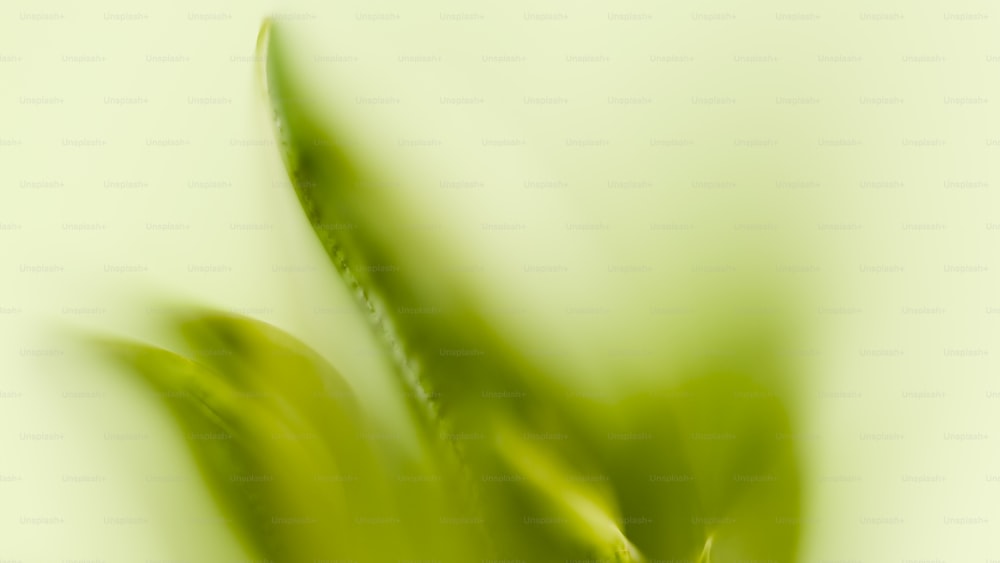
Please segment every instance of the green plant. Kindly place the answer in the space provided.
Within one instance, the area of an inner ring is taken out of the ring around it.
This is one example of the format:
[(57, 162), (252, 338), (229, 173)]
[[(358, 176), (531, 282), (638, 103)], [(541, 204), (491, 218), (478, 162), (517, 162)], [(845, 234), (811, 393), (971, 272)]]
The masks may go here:
[[(101, 348), (166, 398), (220, 506), (231, 513), (251, 550), (272, 561), (516, 560), (521, 561), (677, 561), (794, 560), (801, 503), (798, 465), (785, 398), (773, 384), (773, 374), (784, 369), (779, 356), (781, 326), (736, 324), (716, 337), (731, 353), (707, 357), (686, 367), (685, 372), (611, 404), (571, 394), (491, 326), (472, 297), (448, 277), (403, 268), (404, 275), (385, 275), (380, 264), (417, 264), (428, 257), (395, 241), (380, 193), (366, 189), (366, 172), (301, 99), (289, 67), (280, 28), (265, 22), (258, 42), (263, 80), (273, 107), (275, 128), (291, 183), (327, 255), (366, 313), (410, 399), (413, 421), (420, 429), (419, 457), (396, 451), (374, 439), (370, 415), (334, 369), (295, 338), (256, 320), (196, 309), (169, 322), (191, 349), (187, 354), (122, 339), (101, 339)], [(400, 315), (398, 307), (418, 303), (436, 311), (433, 315)]]

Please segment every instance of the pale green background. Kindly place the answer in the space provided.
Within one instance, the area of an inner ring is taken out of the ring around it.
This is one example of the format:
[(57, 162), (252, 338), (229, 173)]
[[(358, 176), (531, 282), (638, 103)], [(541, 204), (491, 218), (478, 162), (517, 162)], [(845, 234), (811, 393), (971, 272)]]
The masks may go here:
[[(791, 2), (343, 2), (234, 3), (6, 2), (0, 9), (0, 531), (0, 560), (235, 560), (243, 556), (216, 515), (165, 416), (142, 394), (92, 366), (53, 329), (74, 324), (150, 336), (158, 297), (201, 301), (275, 322), (315, 346), (346, 374), (366, 401), (388, 414), (398, 405), (370, 337), (313, 241), (283, 178), (254, 74), (253, 45), (261, 18), (271, 13), (296, 30), (303, 66), (346, 139), (395, 187), (413, 222), (399, 225), (399, 236), (448, 248), (449, 264), (482, 294), (492, 319), (589, 393), (614, 393), (629, 373), (654, 375), (689, 326), (671, 309), (697, 307), (762, 272), (776, 279), (806, 314), (797, 410), (808, 477), (804, 561), (1000, 560), (996, 508), (1000, 495), (997, 265), (1000, 207), (996, 193), (1000, 143), (1000, 32), (993, 3)], [(23, 440), (21, 433), (61, 433), (57, 441)], [(62, 517), (63, 524), (31, 525), (21, 518)], [(143, 266), (145, 273), (107, 273), (108, 266)], [(729, 274), (699, 274), (702, 266), (733, 268)], [(137, 434), (137, 440), (107, 440), (106, 432)], [(861, 271), (879, 265), (903, 268), (894, 274)], [(525, 98), (561, 98), (554, 106), (525, 102)], [(105, 517), (135, 519), (132, 525), (108, 525)], [(67, 146), (64, 141), (101, 141), (103, 146)], [(49, 274), (22, 271), (37, 266), (62, 268)], [(107, 103), (108, 98), (137, 98), (139, 103)], [(488, 57), (519, 57), (519, 62), (492, 62)], [(603, 146), (568, 146), (583, 138)], [(385, 414), (396, 433), (401, 418)]]

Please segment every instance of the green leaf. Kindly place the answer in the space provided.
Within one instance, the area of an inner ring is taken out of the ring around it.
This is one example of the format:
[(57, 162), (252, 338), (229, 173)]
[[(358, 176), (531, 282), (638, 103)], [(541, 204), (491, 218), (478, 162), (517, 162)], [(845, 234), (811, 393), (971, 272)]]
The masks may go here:
[(160, 395), (184, 431), (187, 442), (220, 506), (238, 523), (238, 531), (254, 552), (275, 561), (312, 561), (323, 558), (369, 560), (399, 555), (389, 547), (399, 543), (399, 525), (373, 529), (358, 518), (394, 518), (375, 453), (364, 439), (364, 427), (347, 386), (333, 368), (299, 342), (264, 323), (216, 313), (191, 312), (178, 326), (194, 352), (188, 357), (146, 344), (108, 338), (98, 344), (117, 362), (138, 375)]
[[(274, 113), (274, 120), (288, 174), (304, 210), (328, 256), (369, 316), (393, 358), (401, 381), (408, 386), (429, 435), (455, 451), (466, 468), (464, 489), (477, 503), (496, 552), (515, 557), (549, 558), (573, 553), (582, 557), (614, 552), (622, 538), (580, 532), (572, 526), (526, 526), (523, 509), (533, 503), (538, 494), (554, 495), (550, 509), (564, 511), (560, 494), (540, 490), (531, 478), (515, 483), (484, 482), (483, 478), (509, 469), (510, 452), (496, 442), (495, 427), (516, 419), (529, 433), (571, 435), (553, 400), (536, 401), (551, 394), (548, 382), (489, 326), (458, 284), (440, 273), (440, 269), (419, 266), (432, 253), (405, 245), (382, 226), (396, 221), (385, 195), (375, 188), (377, 179), (358, 170), (346, 148), (350, 143), (329, 133), (322, 120), (297, 94), (279, 25), (264, 25), (258, 45), (265, 63), (264, 79)], [(428, 305), (437, 315), (399, 315), (401, 305)], [(388, 273), (380, 273), (380, 265), (412, 264)], [(560, 485), (551, 480), (543, 486), (572, 489), (573, 483), (563, 480)], [(328, 229), (328, 225), (354, 225), (353, 229)], [(570, 441), (556, 446), (560, 450), (574, 447)], [(496, 400), (497, 393), (514, 400)]]
[(167, 351), (137, 344), (119, 343), (110, 345), (118, 359), (137, 373), (167, 397), (167, 403), (185, 432), (188, 443), (220, 504), (239, 524), (239, 531), (258, 553), (271, 557), (279, 556), (302, 561), (308, 556), (349, 556), (351, 552), (340, 549), (347, 546), (308, 530), (320, 527), (345, 533), (349, 522), (344, 492), (338, 482), (323, 480), (324, 476), (340, 476), (340, 469), (328, 455), (317, 455), (290, 438), (298, 431), (291, 425), (219, 381), (218, 376), (204, 366)]
[(463, 562), (482, 552), (480, 536), (457, 533), (454, 525), (468, 509), (458, 502), (449, 484), (455, 476), (400, 452), (382, 450), (377, 428), (359, 411), (348, 385), (326, 361), (295, 338), (266, 323), (218, 312), (193, 309), (170, 320), (170, 328), (181, 336), (189, 348), (187, 355), (121, 339), (102, 339), (98, 346), (156, 390), (185, 432), (188, 444), (221, 508), (236, 520), (238, 533), (252, 550), (271, 561), (310, 562), (319, 560), (390, 561), (419, 557)]
[(781, 381), (789, 374), (778, 347), (782, 339), (777, 326), (760, 325), (753, 332), (740, 327), (718, 332), (719, 353), (695, 355), (664, 379), (679, 381), (672, 385), (650, 386), (612, 405), (595, 403), (579, 407), (591, 414), (586, 438), (588, 451), (593, 453), (609, 476), (626, 519), (625, 533), (650, 557), (687, 560), (710, 556), (712, 561), (741, 560), (794, 561), (797, 552), (802, 504), (797, 438)]
[[(771, 348), (752, 327), (740, 326), (730, 334), (708, 335), (709, 345), (726, 340), (748, 353), (730, 361), (694, 365), (649, 387), (654, 397), (633, 399), (617, 406), (597, 407), (575, 399), (548, 374), (496, 332), (461, 285), (434, 266), (434, 253), (398, 236), (389, 225), (401, 224), (401, 214), (372, 171), (359, 168), (349, 139), (339, 137), (304, 99), (293, 72), (280, 26), (265, 24), (259, 42), (264, 78), (289, 179), (325, 251), (371, 321), (393, 359), (401, 383), (408, 386), (427, 434), (450, 446), (466, 475), (463, 490), (482, 512), (492, 549), (490, 556), (543, 560), (601, 558), (639, 558), (723, 560), (758, 556), (783, 561), (794, 558), (798, 526), (773, 523), (797, 522), (799, 506), (798, 466), (792, 440), (776, 443), (773, 436), (791, 431), (784, 401), (763, 373), (779, 366), (769, 365)], [(737, 400), (739, 389), (752, 389), (774, 400), (753, 402)], [(405, 315), (399, 309), (415, 304), (437, 312), (432, 315)], [(734, 435), (733, 439), (708, 442), (699, 435)], [(612, 439), (612, 435), (650, 435), (648, 440)], [(585, 478), (587, 474), (608, 476), (609, 484)], [(330, 225), (352, 225), (351, 229), (330, 229)], [(658, 475), (669, 481), (653, 482)]]
[(622, 519), (612, 489), (603, 483), (593, 483), (580, 479), (579, 466), (574, 467), (539, 440), (535, 439), (514, 421), (498, 424), (495, 431), (499, 452), (511, 471), (525, 480), (526, 497), (532, 500), (532, 506), (546, 516), (527, 517), (525, 523), (530, 524), (533, 518), (545, 526), (548, 518), (553, 524), (565, 526), (566, 534), (573, 536), (580, 545), (596, 547), (598, 551), (590, 555), (601, 560), (627, 562), (644, 560), (636, 547), (625, 536), (622, 530)]

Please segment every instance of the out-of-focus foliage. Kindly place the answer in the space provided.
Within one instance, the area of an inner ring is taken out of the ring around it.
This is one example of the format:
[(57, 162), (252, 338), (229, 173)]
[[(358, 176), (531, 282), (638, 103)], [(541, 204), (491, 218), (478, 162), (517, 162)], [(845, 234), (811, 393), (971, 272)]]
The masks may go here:
[[(522, 561), (793, 560), (796, 552), (800, 503), (799, 473), (787, 400), (772, 383), (785, 367), (779, 362), (780, 326), (736, 327), (713, 342), (728, 352), (685, 364), (681, 373), (609, 404), (572, 394), (494, 329), (461, 285), (435, 268), (384, 271), (380, 266), (433, 260), (433, 253), (392, 235), (397, 211), (391, 198), (352, 158), (347, 140), (338, 138), (304, 102), (290, 68), (280, 28), (265, 22), (258, 43), (263, 78), (274, 113), (274, 123), (291, 183), (326, 253), (370, 320), (412, 401), (414, 423), (422, 428), (423, 463), (442, 479), (419, 489), (390, 482), (406, 458), (378, 449), (365, 439), (368, 412), (355, 403), (337, 372), (299, 342), (267, 324), (200, 311), (172, 324), (194, 350), (214, 350), (213, 355), (185, 356), (143, 344), (107, 340), (104, 347), (168, 399), (221, 505), (237, 516), (241, 532), (258, 555), (274, 561), (435, 559), (445, 561), (518, 560)], [(417, 306), (434, 314), (406, 315), (400, 308)]]
[[(180, 425), (206, 479), (219, 502), (239, 526), (239, 533), (252, 550), (275, 561), (351, 560), (362, 561), (389, 561), (420, 554), (458, 560), (471, 553), (468, 544), (476, 538), (450, 537), (437, 533), (441, 520), (456, 515), (459, 507), (451, 505), (446, 480), (428, 480), (415, 492), (394, 478), (401, 473), (417, 476), (416, 469), (398, 456), (391, 466), (369, 438), (377, 431), (358, 410), (352, 392), (332, 366), (296, 339), (265, 323), (231, 315), (192, 310), (187, 317), (172, 320), (171, 328), (182, 337), (190, 349), (184, 354), (121, 339), (103, 339), (97, 342), (114, 361), (140, 376), (162, 399)], [(420, 506), (420, 518), (406, 518), (406, 526), (398, 525), (410, 510), (400, 503)]]

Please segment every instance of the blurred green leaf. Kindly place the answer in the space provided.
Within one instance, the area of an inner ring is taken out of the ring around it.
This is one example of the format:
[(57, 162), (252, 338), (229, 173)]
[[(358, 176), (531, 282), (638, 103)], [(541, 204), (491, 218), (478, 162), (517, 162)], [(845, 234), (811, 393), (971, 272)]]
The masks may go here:
[(625, 534), (648, 556), (665, 560), (733, 560), (796, 561), (803, 503), (798, 445), (801, 436), (795, 428), (788, 387), (794, 374), (787, 350), (791, 320), (783, 314), (764, 317), (733, 318), (730, 312), (715, 318), (704, 317), (676, 361), (662, 369), (657, 383), (648, 383), (612, 402), (580, 397), (571, 412), (580, 414), (583, 442), (609, 478), (625, 520)]
[(238, 529), (245, 541), (258, 553), (299, 561), (321, 554), (325, 557), (354, 557), (353, 525), (344, 487), (345, 468), (334, 457), (334, 451), (309, 443), (315, 428), (284, 416), (253, 388), (241, 387), (238, 380), (205, 364), (159, 348), (125, 341), (107, 341), (102, 344), (118, 362), (143, 378), (162, 397), (184, 431), (187, 442), (219, 503), (238, 524)]
[[(185, 354), (121, 340), (104, 340), (101, 346), (165, 397), (220, 504), (235, 517), (241, 534), (256, 552), (275, 561), (431, 559), (460, 562), (489, 559), (533, 561), (794, 560), (799, 533), (800, 493), (798, 460), (790, 414), (779, 384), (787, 369), (780, 360), (781, 323), (757, 327), (738, 322), (724, 331), (696, 331), (695, 348), (725, 348), (726, 354), (699, 356), (618, 402), (591, 401), (565, 387), (496, 331), (459, 281), (435, 266), (435, 250), (400, 237), (391, 227), (405, 217), (376, 176), (302, 97), (280, 28), (266, 21), (257, 40), (262, 73), (289, 178), (305, 213), (327, 255), (369, 319), (409, 396), (426, 450), (418, 459), (367, 439), (369, 424), (337, 372), (298, 340), (262, 322), (199, 310), (170, 320), (190, 350)], [(405, 314), (414, 305), (434, 314)]]
[[(538, 558), (603, 556), (623, 550), (620, 531), (581, 529), (593, 526), (596, 515), (552, 525), (525, 524), (548, 519), (523, 513), (546, 495), (552, 501), (536, 508), (561, 514), (592, 484), (571, 482), (548, 474), (544, 483), (537, 481), (541, 474), (515, 475), (512, 481), (483, 481), (510, 469), (509, 461), (528, 451), (525, 440), (499, 442), (496, 430), (517, 420), (526, 435), (573, 435), (560, 415), (549, 380), (492, 330), (458, 283), (432, 268), (412, 268), (380, 275), (378, 265), (412, 263), (407, 254), (429, 260), (428, 253), (385, 231), (383, 225), (394, 223), (393, 206), (385, 202), (387, 195), (373, 188), (378, 182), (355, 167), (345, 141), (331, 134), (322, 124), (322, 118), (297, 95), (279, 26), (265, 24), (258, 47), (266, 61), (264, 77), (288, 174), (308, 218), (332, 262), (369, 315), (395, 361), (401, 380), (410, 386), (429, 434), (452, 447), (467, 468), (465, 486), (469, 495), (477, 500), (497, 556)], [(437, 313), (432, 315), (399, 315), (399, 306), (425, 305)], [(572, 440), (547, 446), (559, 450), (574, 448)], [(347, 224), (357, 228), (332, 230), (326, 226)], [(599, 516), (606, 524), (615, 521), (610, 513)], [(546, 454), (550, 461), (569, 453)]]
[[(732, 335), (717, 335), (749, 353), (729, 362), (697, 366), (648, 389), (646, 395), (611, 407), (596, 407), (576, 398), (491, 328), (462, 286), (436, 268), (404, 268), (383, 275), (378, 265), (420, 263), (434, 254), (398, 237), (384, 225), (399, 223), (390, 198), (370, 175), (354, 166), (348, 140), (336, 137), (300, 94), (279, 28), (265, 25), (259, 47), (265, 55), (265, 80), (289, 178), (324, 249), (373, 322), (395, 362), (402, 382), (410, 386), (429, 433), (452, 445), (467, 472), (466, 489), (487, 519), (494, 556), (546, 560), (577, 558), (642, 557), (669, 559), (765, 557), (781, 561), (793, 560), (798, 536), (799, 482), (793, 440), (777, 441), (774, 437), (790, 431), (782, 397), (757, 373), (779, 368), (755, 330), (741, 327)], [(403, 315), (398, 307), (415, 303), (435, 311), (435, 315)], [(353, 225), (350, 230), (330, 230), (327, 225)], [(585, 478), (589, 475), (607, 476), (611, 483)], [(770, 400), (742, 400), (757, 394)]]
[(456, 561), (467, 557), (473, 540), (442, 535), (441, 518), (456, 513), (444, 483), (435, 481), (416, 488), (396, 478), (402, 472), (420, 482), (420, 464), (400, 456), (386, 457), (367, 439), (373, 432), (355, 405), (353, 395), (338, 373), (305, 345), (270, 325), (240, 317), (194, 309), (171, 324), (191, 348), (188, 356), (147, 345), (119, 339), (102, 339), (98, 346), (156, 390), (185, 432), (186, 440), (219, 504), (237, 522), (237, 530), (253, 551), (274, 561), (303, 562), (321, 560), (390, 561), (419, 554), (448, 555)]

